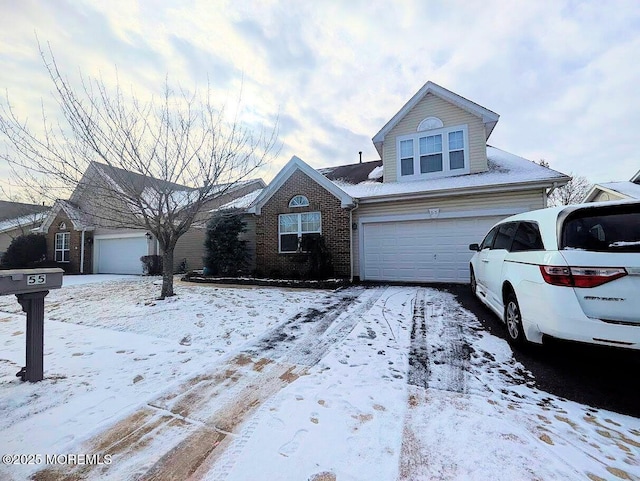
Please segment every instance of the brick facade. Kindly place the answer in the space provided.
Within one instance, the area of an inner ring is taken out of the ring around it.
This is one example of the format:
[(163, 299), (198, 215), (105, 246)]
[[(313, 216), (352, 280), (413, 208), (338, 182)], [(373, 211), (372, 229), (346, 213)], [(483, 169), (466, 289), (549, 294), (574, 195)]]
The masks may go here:
[[(341, 207), (341, 201), (301, 171), (297, 169), (263, 206), (260, 214), (256, 218), (256, 271), (260, 275), (290, 277), (294, 278), (307, 276), (308, 266), (299, 262), (299, 255), (292, 253), (279, 253), (279, 241), (278, 234), (279, 214), (292, 213), (321, 212), (321, 232), (332, 257), (333, 276), (346, 278), (350, 276), (350, 210)], [(289, 208), (288, 203), (296, 195), (305, 195), (309, 201), (309, 207)]]
[[(47, 260), (55, 261), (55, 238), (57, 233), (66, 232), (70, 232), (69, 253), (69, 263), (60, 263), (60, 266), (68, 273), (80, 273), (81, 250), (82, 232), (73, 229), (73, 224), (63, 210), (60, 210), (53, 222), (46, 233), (47, 255)], [(92, 273), (93, 236), (92, 232), (86, 231), (85, 236), (84, 273)], [(60, 229), (61, 223), (65, 223), (65, 229)]]

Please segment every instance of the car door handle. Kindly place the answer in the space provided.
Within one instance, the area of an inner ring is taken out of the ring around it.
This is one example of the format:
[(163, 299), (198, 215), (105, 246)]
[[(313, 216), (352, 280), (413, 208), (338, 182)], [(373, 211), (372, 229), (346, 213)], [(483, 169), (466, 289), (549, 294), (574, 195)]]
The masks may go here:
[(484, 263), (488, 263), (490, 261), (486, 259), (482, 259), (483, 264)]

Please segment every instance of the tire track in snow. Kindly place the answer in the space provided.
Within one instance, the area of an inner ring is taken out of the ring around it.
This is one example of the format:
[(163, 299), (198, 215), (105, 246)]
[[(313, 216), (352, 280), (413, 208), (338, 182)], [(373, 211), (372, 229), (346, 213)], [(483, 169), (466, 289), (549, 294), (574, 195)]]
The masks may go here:
[[(424, 463), (428, 461), (430, 451), (420, 442), (421, 436), (415, 430), (412, 419), (413, 413), (421, 403), (428, 402), (430, 390), (435, 390), (456, 393), (466, 393), (469, 373), (471, 348), (465, 339), (465, 327), (461, 322), (461, 318), (445, 310), (452, 305), (447, 300), (448, 295), (431, 289), (417, 289), (413, 307), (413, 315), (409, 353), (409, 365), (407, 381), (410, 386), (407, 412), (404, 422), (399, 468), (399, 480), (414, 480), (420, 474)], [(447, 471), (453, 478), (456, 466), (448, 466)], [(450, 479), (446, 475), (439, 479)]]
[(234, 452), (227, 455), (222, 466), (216, 468), (216, 479), (222, 479), (228, 474), (241, 450), (256, 427), (245, 423), (264, 403), (319, 362), (332, 346), (345, 338), (384, 292), (384, 288), (350, 288), (336, 293), (337, 300), (323, 310), (311, 309), (283, 323), (229, 360), (208, 372), (186, 380), (179, 387), (161, 395), (79, 446), (78, 452), (113, 454), (112, 465), (93, 466), (87, 465), (64, 469), (52, 467), (35, 473), (34, 480), (121, 479), (152, 480), (199, 479), (209, 471), (215, 462), (233, 442)]
[(457, 316), (453, 316), (444, 311), (448, 304), (442, 293), (421, 288), (417, 292), (414, 302), (409, 361), (408, 383), (418, 387), (436, 389), (460, 393), (466, 392), (467, 379), (469, 375), (469, 363), (472, 350), (465, 338), (464, 328)]

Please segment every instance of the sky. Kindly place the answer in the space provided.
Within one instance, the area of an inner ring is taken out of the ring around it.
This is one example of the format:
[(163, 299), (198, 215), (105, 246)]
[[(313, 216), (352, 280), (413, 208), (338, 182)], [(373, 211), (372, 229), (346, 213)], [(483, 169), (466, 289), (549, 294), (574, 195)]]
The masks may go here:
[(267, 183), (294, 154), (316, 168), (357, 162), (360, 150), (365, 161), (379, 158), (370, 138), (429, 80), (500, 114), (500, 120), (487, 143), (534, 161), (545, 159), (555, 171), (584, 176), (592, 182), (629, 180), (640, 168), (637, 144), (640, 137), (640, 4), (637, 0), (607, 2), (474, 0), (321, 1), (221, 0), (164, 1), (0, 0), (0, 88), (23, 119), (36, 123), (41, 117), (41, 109), (55, 113), (51, 84), (39, 56), (37, 42), (49, 44), (64, 75), (76, 82), (80, 75), (101, 77), (109, 84), (117, 79), (143, 97), (160, 94), (165, 78), (187, 89), (202, 89), (211, 84), (216, 103), (234, 106), (241, 97), (243, 123), (271, 128), (277, 117), (281, 149), (276, 159), (260, 173)]

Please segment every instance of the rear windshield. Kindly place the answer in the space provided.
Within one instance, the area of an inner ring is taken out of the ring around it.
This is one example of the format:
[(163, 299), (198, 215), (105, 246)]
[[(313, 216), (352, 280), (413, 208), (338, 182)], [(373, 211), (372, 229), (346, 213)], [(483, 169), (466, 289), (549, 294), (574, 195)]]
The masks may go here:
[(561, 249), (577, 249), (593, 251), (616, 252), (622, 251), (627, 252), (640, 252), (640, 205), (633, 205), (598, 207), (582, 209), (568, 215), (564, 223), (561, 235)]

